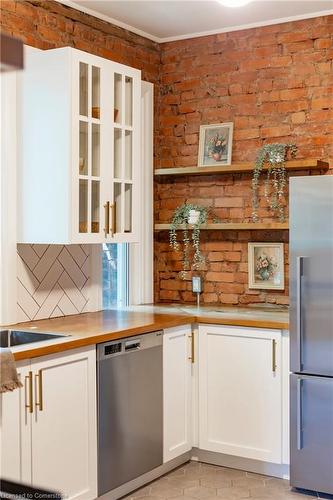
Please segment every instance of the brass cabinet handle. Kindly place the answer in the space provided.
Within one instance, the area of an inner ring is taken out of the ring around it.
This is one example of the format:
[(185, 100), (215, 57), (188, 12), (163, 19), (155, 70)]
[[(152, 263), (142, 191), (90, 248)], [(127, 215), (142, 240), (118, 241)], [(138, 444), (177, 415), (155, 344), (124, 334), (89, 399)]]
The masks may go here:
[(111, 215), (111, 223), (110, 232), (112, 236), (115, 234), (116, 230), (116, 205), (113, 203), (109, 203)]
[(194, 331), (192, 331), (190, 336), (188, 337), (191, 338), (191, 355), (188, 359), (191, 360), (192, 365), (195, 361), (195, 352), (194, 335)]
[(29, 413), (33, 413), (33, 382), (32, 371), (29, 371), (29, 374), (25, 376), (25, 383), (28, 379), (28, 393), (29, 401), (27, 404), (26, 389), (26, 383), (25, 386), (25, 399), (26, 403), (25, 406), (29, 411)]
[(36, 397), (36, 404), (35, 402), (36, 407), (39, 407), (39, 411), (43, 411), (43, 385), (42, 370), (39, 370), (35, 377), (36, 383), (38, 380), (38, 401)]
[(276, 344), (277, 344), (275, 339), (273, 339), (272, 342), (272, 372), (275, 373), (276, 371), (277, 366), (276, 361)]
[(105, 236), (106, 238), (109, 233), (109, 229), (110, 223), (109, 214), (110, 204), (108, 200), (104, 205), (105, 213), (105, 225), (104, 230)]

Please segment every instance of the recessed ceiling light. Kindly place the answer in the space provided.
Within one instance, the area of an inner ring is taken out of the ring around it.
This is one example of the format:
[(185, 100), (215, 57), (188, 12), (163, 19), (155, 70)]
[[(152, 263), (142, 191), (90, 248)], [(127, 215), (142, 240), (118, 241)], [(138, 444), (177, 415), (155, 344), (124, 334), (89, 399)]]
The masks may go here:
[(245, 5), (251, 2), (253, 0), (218, 0), (218, 2), (227, 7), (240, 7)]

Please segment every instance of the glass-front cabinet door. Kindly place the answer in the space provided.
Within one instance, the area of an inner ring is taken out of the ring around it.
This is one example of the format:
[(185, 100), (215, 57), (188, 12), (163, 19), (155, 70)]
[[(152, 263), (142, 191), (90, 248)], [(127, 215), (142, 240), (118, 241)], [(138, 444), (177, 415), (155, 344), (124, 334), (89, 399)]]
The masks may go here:
[(137, 199), (140, 158), (140, 140), (139, 136), (141, 81), (140, 71), (94, 56), (77, 51), (77, 57), (74, 62), (76, 69), (77, 77), (74, 81), (77, 87), (72, 90), (78, 96), (74, 101), (73, 135), (77, 138), (73, 158), (74, 164), (73, 187), (73, 223), (75, 240), (94, 243), (135, 241), (136, 218), (133, 208)]
[(114, 64), (112, 75), (113, 105), (112, 144), (113, 154), (112, 163), (110, 167), (111, 176), (110, 181), (111, 194), (110, 203), (110, 229), (109, 240), (122, 242), (135, 241), (137, 236), (138, 214), (134, 207), (138, 205), (138, 197), (141, 155), (140, 148), (140, 135), (141, 76), (139, 71), (125, 66)]
[(107, 110), (105, 109), (106, 91), (104, 84), (107, 68), (103, 59), (79, 52), (75, 54), (73, 64), (77, 78), (73, 78), (74, 109), (72, 126), (75, 139), (73, 153), (73, 231), (79, 241), (86, 242), (101, 242), (104, 234), (104, 216), (103, 203), (106, 197), (104, 191), (105, 179), (105, 156), (108, 152), (103, 149), (103, 145), (107, 131)]

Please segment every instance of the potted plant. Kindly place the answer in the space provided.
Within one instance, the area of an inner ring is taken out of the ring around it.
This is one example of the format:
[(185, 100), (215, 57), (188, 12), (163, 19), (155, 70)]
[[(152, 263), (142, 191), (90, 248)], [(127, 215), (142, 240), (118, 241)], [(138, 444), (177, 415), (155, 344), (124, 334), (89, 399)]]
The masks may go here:
[[(180, 274), (181, 278), (185, 279), (191, 267), (191, 262), (190, 258), (191, 250), (191, 239), (192, 239), (192, 247), (194, 251), (193, 257), (192, 268), (198, 270), (205, 262), (205, 258), (202, 254), (200, 248), (200, 228), (207, 223), (209, 214), (211, 213), (211, 209), (204, 207), (188, 203), (185, 203), (175, 210), (171, 223), (170, 234), (170, 246), (176, 251), (180, 251), (180, 245), (177, 239), (177, 230), (182, 229), (183, 231), (183, 269)], [(190, 240), (189, 232), (192, 228), (192, 237)], [(214, 222), (218, 220), (214, 216)]]
[(280, 222), (285, 222), (285, 210), (283, 200), (287, 183), (287, 174), (285, 165), (288, 155), (293, 159), (297, 153), (297, 145), (290, 143), (274, 143), (265, 145), (259, 150), (255, 163), (252, 182), (252, 193), (253, 210), (252, 215), (254, 223), (259, 221), (258, 213), (259, 201), (258, 189), (259, 191), (259, 179), (265, 165), (268, 166), (266, 178), (264, 182), (264, 193), (266, 200), (274, 214), (278, 214)]

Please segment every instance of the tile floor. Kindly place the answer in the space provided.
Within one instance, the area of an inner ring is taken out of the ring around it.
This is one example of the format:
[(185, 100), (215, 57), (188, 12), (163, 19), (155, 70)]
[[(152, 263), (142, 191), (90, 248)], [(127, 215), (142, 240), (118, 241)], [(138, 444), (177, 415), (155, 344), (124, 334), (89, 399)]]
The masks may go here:
[(190, 462), (127, 496), (125, 500), (163, 500), (167, 499), (176, 500), (233, 500), (240, 499), (263, 500), (313, 500), (316, 495), (304, 495), (290, 490), (289, 482), (283, 480), (237, 470), (195, 462)]

